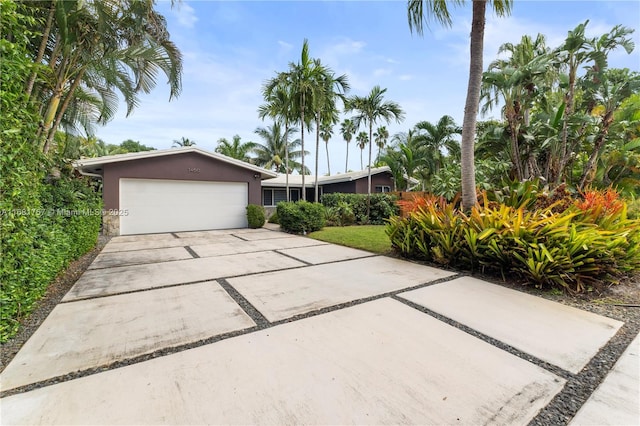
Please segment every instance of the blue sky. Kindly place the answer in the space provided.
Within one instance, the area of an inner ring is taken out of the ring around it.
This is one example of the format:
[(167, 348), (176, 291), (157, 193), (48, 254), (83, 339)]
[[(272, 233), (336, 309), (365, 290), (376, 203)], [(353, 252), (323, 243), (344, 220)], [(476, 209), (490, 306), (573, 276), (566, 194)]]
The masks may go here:
[[(141, 98), (141, 106), (128, 117), (123, 105), (112, 122), (97, 129), (96, 135), (108, 143), (118, 144), (129, 138), (159, 149), (171, 147), (173, 140), (185, 137), (195, 141), (200, 148), (214, 150), (218, 139), (239, 134), (243, 141), (261, 141), (254, 133), (255, 128), (272, 124), (258, 119), (257, 108), (263, 103), (261, 88), (264, 81), (287, 68), (289, 62), (297, 62), (304, 38), (309, 40), (311, 56), (319, 59), (338, 74), (348, 74), (352, 94), (366, 95), (375, 84), (387, 89), (386, 99), (398, 102), (407, 114), (404, 123), (387, 125), (391, 134), (407, 130), (420, 120), (436, 122), (445, 113), (461, 124), (468, 76), (468, 58), (471, 4), (454, 9), (452, 29), (433, 24), (421, 37), (409, 32), (405, 1), (183, 1), (172, 8), (169, 1), (159, 1), (157, 8), (167, 19), (171, 37), (184, 55), (183, 91), (179, 99), (168, 102), (169, 90), (162, 75), (154, 92)], [(568, 31), (588, 19), (587, 36), (602, 35), (618, 23), (636, 30), (633, 37), (637, 49), (629, 56), (622, 50), (610, 56), (610, 65), (640, 71), (640, 1), (529, 1), (515, 0), (511, 17), (498, 18), (488, 9), (485, 39), (485, 67), (496, 58), (498, 47), (505, 42), (517, 43), (523, 35), (545, 34), (549, 47), (556, 47), (563, 41)], [(343, 171), (346, 146), (336, 125), (335, 134), (329, 143), (332, 174)], [(360, 151), (352, 141), (349, 151), (349, 169), (360, 170)], [(306, 148), (312, 153), (305, 162), (313, 165), (315, 137), (305, 137)], [(320, 149), (320, 175), (327, 172), (326, 154)], [(499, 116), (499, 110), (488, 115)]]

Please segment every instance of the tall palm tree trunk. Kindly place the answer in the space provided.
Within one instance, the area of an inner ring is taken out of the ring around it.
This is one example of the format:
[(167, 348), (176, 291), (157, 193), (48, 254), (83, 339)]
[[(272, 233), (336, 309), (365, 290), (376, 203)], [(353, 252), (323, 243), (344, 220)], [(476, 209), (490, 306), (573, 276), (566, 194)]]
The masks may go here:
[(79, 71), (79, 72), (68, 91), (67, 95), (61, 105), (57, 109), (55, 120), (52, 125), (48, 132), (43, 150), (45, 154), (49, 151), (51, 144), (54, 140), (55, 134), (69, 105), (71, 101), (74, 97), (73, 95), (83, 78), (86, 70), (86, 67)]
[(368, 174), (368, 184), (367, 207), (367, 222), (369, 222), (371, 198), (371, 173), (372, 153), (372, 149), (373, 141), (372, 136), (373, 120), (369, 120), (369, 151)]
[[(55, 0), (51, 0), (48, 17), (42, 34), (42, 38), (37, 54), (37, 56), (34, 62), (35, 64), (39, 64), (43, 61), (44, 54), (48, 41), (54, 18), (56, 5)], [(30, 98), (35, 82), (37, 75), (37, 71), (34, 69), (29, 78), (25, 91), (26, 99)]]
[(345, 173), (347, 173), (348, 167), (349, 149), (349, 142), (347, 142), (346, 158), (345, 165)]
[(301, 121), (301, 172), (302, 176), (301, 180), (302, 184), (302, 200), (306, 201), (305, 175), (305, 163), (304, 161), (305, 157), (304, 152), (305, 154), (304, 139), (304, 124), (305, 116), (304, 112), (305, 106), (305, 94), (303, 91), (302, 96)]
[(331, 175), (330, 166), (329, 150), (328, 147), (328, 139), (325, 143), (326, 153), (327, 157), (328, 175)]
[(289, 140), (288, 130), (289, 132), (288, 124), (288, 120), (285, 119), (284, 123), (285, 127), (285, 178), (286, 198), (286, 202), (290, 202), (289, 175)]
[(320, 130), (319, 119), (317, 115), (316, 120), (316, 145), (315, 154), (316, 152), (315, 159), (315, 171), (314, 194), (314, 202), (319, 202), (319, 190), (318, 179), (319, 157), (319, 142), (320, 138), (319, 134)]
[(596, 168), (596, 165), (599, 153), (605, 143), (609, 130), (610, 126), (613, 122), (613, 111), (608, 111), (602, 121), (602, 129), (599, 133), (594, 144), (593, 150), (583, 170), (578, 187), (580, 190), (584, 190), (586, 186), (593, 181), (593, 173)]
[(483, 66), (483, 43), (485, 23), (486, 0), (474, 0), (472, 10), (472, 23), (470, 39), (470, 65), (469, 80), (462, 127), (461, 152), (462, 207), (466, 210), (477, 204), (477, 200), (475, 180), (474, 152), (476, 123), (479, 105)]

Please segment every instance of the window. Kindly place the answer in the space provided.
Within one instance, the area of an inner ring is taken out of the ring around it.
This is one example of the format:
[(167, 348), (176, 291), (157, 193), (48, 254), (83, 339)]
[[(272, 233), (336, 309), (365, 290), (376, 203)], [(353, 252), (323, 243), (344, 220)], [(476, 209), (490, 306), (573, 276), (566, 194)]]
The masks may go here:
[[(274, 189), (271, 188), (267, 189), (263, 189), (263, 206), (276, 206), (279, 202), (286, 201), (286, 189)], [(300, 197), (299, 189), (295, 188), (290, 190), (290, 201), (298, 201)]]
[(272, 206), (273, 204), (273, 191), (269, 189), (263, 189), (263, 205), (266, 206)]
[(376, 186), (375, 187), (375, 192), (378, 193), (386, 193), (391, 192), (391, 190), (390, 186), (382, 185), (378, 185)]

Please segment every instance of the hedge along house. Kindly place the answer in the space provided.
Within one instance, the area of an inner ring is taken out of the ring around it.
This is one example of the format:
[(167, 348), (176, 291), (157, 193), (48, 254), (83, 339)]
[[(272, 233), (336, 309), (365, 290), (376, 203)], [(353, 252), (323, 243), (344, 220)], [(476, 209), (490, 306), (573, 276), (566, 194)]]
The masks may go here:
[(78, 160), (74, 165), (81, 174), (102, 178), (104, 207), (103, 232), (108, 235), (120, 235), (239, 228), (247, 227), (246, 208), (247, 204), (262, 204), (261, 180), (278, 176), (273, 172), (226, 156), (191, 146), (190, 147), (166, 149), (83, 159)]
[[(325, 193), (351, 193), (368, 194), (368, 169), (329, 176), (318, 176), (319, 198)], [(274, 210), (278, 202), (286, 201), (286, 175), (279, 175), (275, 178), (262, 180), (262, 203), (265, 208), (270, 213)], [(372, 193), (389, 192), (394, 190), (394, 181), (389, 166), (371, 168), (372, 182)], [(302, 175), (289, 175), (289, 181), (290, 201), (296, 201), (302, 198)], [(316, 176), (305, 175), (305, 193), (307, 201), (314, 201)]]

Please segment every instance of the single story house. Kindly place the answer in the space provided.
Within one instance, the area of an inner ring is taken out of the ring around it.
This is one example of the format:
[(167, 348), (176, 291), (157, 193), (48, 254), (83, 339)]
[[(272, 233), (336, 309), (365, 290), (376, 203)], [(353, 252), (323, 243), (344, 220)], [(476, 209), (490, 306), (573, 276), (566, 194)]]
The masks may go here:
[(275, 178), (277, 174), (251, 164), (193, 146), (81, 159), (73, 165), (82, 174), (102, 178), (104, 207), (103, 220), (103, 231), (108, 235), (120, 235), (236, 228), (247, 227), (246, 208), (248, 204), (262, 204), (262, 179)]
[[(368, 170), (363, 170), (327, 176), (319, 176), (305, 175), (305, 184), (306, 200), (314, 202), (316, 178), (318, 180), (319, 194), (320, 199), (323, 193), (355, 193), (366, 194), (368, 190)], [(262, 180), (262, 205), (268, 210), (273, 210), (278, 202), (286, 201), (286, 195), (287, 175), (278, 175), (276, 178)], [(371, 168), (372, 184), (372, 192), (391, 192), (394, 188), (394, 184), (392, 174), (388, 166)], [(288, 180), (290, 195), (290, 200), (295, 201), (302, 199), (302, 175), (288, 175)]]

